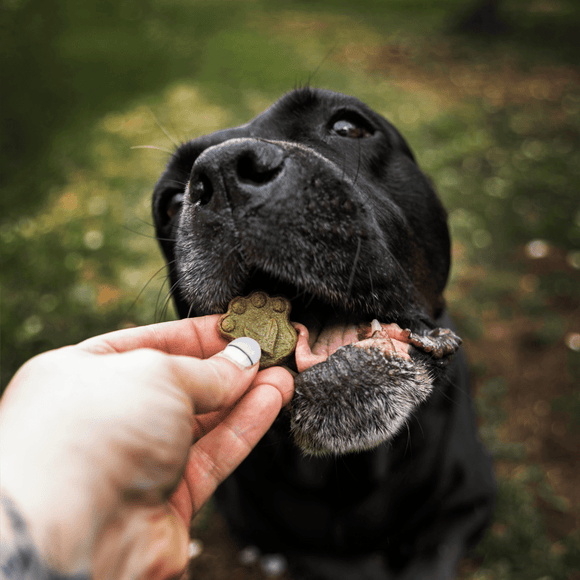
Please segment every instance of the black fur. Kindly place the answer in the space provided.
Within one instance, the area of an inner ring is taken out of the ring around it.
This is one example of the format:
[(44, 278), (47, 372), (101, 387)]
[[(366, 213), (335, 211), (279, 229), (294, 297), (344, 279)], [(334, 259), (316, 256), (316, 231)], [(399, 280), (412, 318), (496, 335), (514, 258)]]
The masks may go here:
[[(291, 92), (247, 125), (196, 139), (177, 148), (155, 189), (153, 205), (158, 237), (167, 259), (177, 309), (181, 317), (223, 312), (232, 298), (260, 289), (292, 300), (292, 320), (318, 330), (337, 320), (342, 324), (367, 324), (373, 319), (411, 329), (411, 361), (400, 358), (373, 341), (369, 347), (347, 346), (297, 376), (295, 398), (255, 450), (217, 492), (218, 502), (239, 540), (288, 555), (293, 573), (300, 578), (423, 578), (435, 579), (452, 578), (459, 557), (478, 540), (490, 518), (495, 490), (492, 463), (478, 440), (465, 360), (461, 351), (449, 362), (460, 342), (450, 330), (442, 295), (451, 262), (445, 211), (402, 136), (391, 124), (355, 98), (308, 88)], [(293, 436), (304, 451), (332, 456), (306, 457), (294, 443)]]

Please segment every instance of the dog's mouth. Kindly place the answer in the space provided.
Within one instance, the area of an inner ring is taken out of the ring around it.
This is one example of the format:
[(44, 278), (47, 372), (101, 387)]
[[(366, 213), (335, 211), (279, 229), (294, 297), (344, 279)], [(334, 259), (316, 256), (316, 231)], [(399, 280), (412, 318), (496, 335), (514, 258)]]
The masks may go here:
[(351, 344), (359, 348), (365, 348), (374, 347), (379, 348), (384, 355), (410, 361), (410, 350), (412, 346), (410, 339), (412, 333), (408, 330), (403, 330), (395, 323), (382, 323), (375, 319), (369, 324), (344, 322), (339, 319), (322, 327), (317, 334), (312, 333), (307, 326), (300, 323), (293, 323), (299, 334), (295, 352), (295, 359), (297, 371), (302, 372), (316, 364), (324, 362), (340, 348)]
[(368, 450), (393, 438), (413, 413), (429, 396), (433, 388), (433, 368), (446, 365), (462, 342), (451, 330), (437, 328), (414, 332), (401, 326), (387, 315), (382, 320), (371, 312), (358, 310), (344, 302), (326, 300), (323, 294), (313, 294), (260, 273), (252, 276), (244, 288), (245, 295), (260, 290), (272, 296), (282, 295), (289, 299), (292, 307), (290, 318), (299, 335), (293, 357), (287, 364), (295, 373), (295, 391), (287, 413), (294, 439), (303, 452), (311, 455), (342, 454)]
[[(246, 285), (243, 294), (247, 295), (256, 290), (261, 290), (272, 296), (281, 295), (289, 300), (292, 307), (290, 319), (298, 334), (298, 339), (293, 357), (289, 358), (285, 364), (292, 372), (301, 373), (313, 366), (325, 361), (342, 347), (350, 345), (365, 349), (373, 347), (389, 358), (398, 358), (405, 361), (411, 361), (411, 354), (415, 351), (422, 351), (445, 364), (456, 349), (455, 342), (457, 337), (445, 329), (436, 329), (429, 332), (412, 332), (406, 319), (392, 320), (384, 320), (379, 313), (356, 312), (353, 306), (338, 302), (332, 304), (318, 296), (300, 289), (296, 286), (273, 278), (265, 273), (256, 271)], [(441, 339), (448, 333), (452, 334), (447, 341)]]

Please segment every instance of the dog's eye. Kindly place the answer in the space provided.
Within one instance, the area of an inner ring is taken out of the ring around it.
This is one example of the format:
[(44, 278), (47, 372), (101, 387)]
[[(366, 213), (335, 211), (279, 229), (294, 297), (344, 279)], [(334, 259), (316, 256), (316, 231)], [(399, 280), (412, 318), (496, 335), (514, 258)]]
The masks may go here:
[(332, 129), (338, 136), (356, 139), (367, 137), (373, 134), (367, 128), (362, 125), (346, 119), (340, 119), (333, 123)]
[(172, 196), (167, 204), (166, 209), (166, 213), (169, 219), (173, 219), (179, 212), (183, 204), (184, 194), (182, 193), (177, 193)]

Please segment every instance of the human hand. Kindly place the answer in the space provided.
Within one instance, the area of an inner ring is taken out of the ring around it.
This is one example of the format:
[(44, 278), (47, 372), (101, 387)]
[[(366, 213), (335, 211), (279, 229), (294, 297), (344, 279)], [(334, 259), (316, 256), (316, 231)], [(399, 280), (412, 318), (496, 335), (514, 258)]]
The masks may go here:
[(65, 574), (87, 572), (94, 578), (166, 578), (176, 575), (187, 565), (188, 531), (192, 516), (262, 437), (293, 393), (292, 375), (278, 366), (257, 373), (257, 365), (244, 369), (221, 354), (227, 343), (217, 332), (217, 315), (124, 330), (96, 337), (77, 345), (42, 354), (25, 364), (15, 376), (2, 399), (0, 421), (2, 489), (28, 521), (31, 536), (48, 568)]

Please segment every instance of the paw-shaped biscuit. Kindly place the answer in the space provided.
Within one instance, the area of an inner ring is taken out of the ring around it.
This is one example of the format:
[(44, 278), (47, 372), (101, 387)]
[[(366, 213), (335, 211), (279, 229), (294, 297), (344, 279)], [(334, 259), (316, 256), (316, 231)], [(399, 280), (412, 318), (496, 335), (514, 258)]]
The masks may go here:
[(297, 342), (297, 332), (291, 324), (289, 318), (291, 307), (290, 302), (283, 296), (272, 297), (261, 291), (256, 291), (246, 297), (236, 297), (229, 304), (228, 310), (219, 320), (218, 327), (222, 335), (231, 340), (245, 336), (255, 339), (260, 345), (262, 352), (260, 363), (260, 369), (281, 364), (294, 350)]

